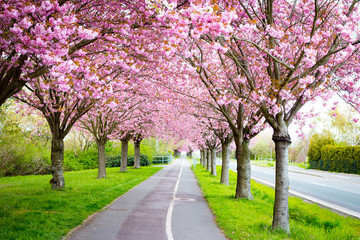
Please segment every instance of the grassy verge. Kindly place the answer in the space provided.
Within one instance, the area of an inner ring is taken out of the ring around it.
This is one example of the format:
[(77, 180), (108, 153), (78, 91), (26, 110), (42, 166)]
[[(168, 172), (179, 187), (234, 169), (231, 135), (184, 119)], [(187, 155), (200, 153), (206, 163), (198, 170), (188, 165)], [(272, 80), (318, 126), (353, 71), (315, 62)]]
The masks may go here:
[(274, 161), (262, 160), (264, 161), (253, 161), (252, 159), (251, 164), (254, 165), (264, 167), (273, 167), (275, 166)]
[[(257, 160), (251, 160), (251, 164), (254, 165), (264, 167), (275, 167), (275, 163), (274, 161), (264, 160), (261, 161)], [(309, 164), (302, 162), (304, 163), (289, 163), (290, 166), (295, 166), (306, 169), (309, 169)]]
[(55, 191), (51, 190), (49, 182), (51, 175), (37, 176), (24, 176), (0, 178), (0, 239), (59, 239), (93, 213), (101, 209), (113, 200), (161, 169), (158, 167), (143, 167), (139, 169), (128, 168), (129, 171), (125, 173), (119, 173), (119, 168), (107, 168), (107, 179), (97, 179), (97, 169), (65, 173), (66, 187), (64, 190)]
[[(233, 198), (235, 193), (236, 174), (230, 170), (230, 186), (225, 186), (220, 184), (220, 176), (213, 177), (198, 164), (194, 171), (197, 178), (210, 207), (216, 216), (216, 220), (220, 228), (223, 229), (226, 235), (230, 239), (325, 239), (360, 239), (360, 221), (349, 217), (342, 217), (328, 210), (321, 208), (314, 204), (308, 204), (298, 198), (292, 197), (289, 198), (290, 222), (291, 234), (288, 235), (282, 232), (272, 230), (271, 227), (274, 198), (274, 190), (268, 187), (252, 181), (252, 192), (254, 199), (253, 201), (245, 200), (236, 200)], [(220, 166), (217, 171), (220, 173)]]

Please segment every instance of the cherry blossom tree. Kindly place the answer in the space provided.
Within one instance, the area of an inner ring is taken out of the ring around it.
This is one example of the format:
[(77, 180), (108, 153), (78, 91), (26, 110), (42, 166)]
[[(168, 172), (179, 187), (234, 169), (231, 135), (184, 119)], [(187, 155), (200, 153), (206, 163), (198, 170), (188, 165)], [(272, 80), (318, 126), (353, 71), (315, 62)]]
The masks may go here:
[[(343, 78), (350, 74), (349, 68), (352, 64), (352, 60), (357, 54), (358, 36), (351, 33), (353, 28), (358, 26), (359, 16), (357, 6), (357, 1), (340, 1), (336, 2), (328, 1), (302, 1), (284, 4), (270, 1), (261, 6), (254, 2), (250, 3), (240, 2), (242, 11), (238, 13), (241, 17), (230, 41), (231, 45), (225, 45), (233, 50), (237, 46), (236, 55), (229, 56), (245, 76), (245, 80), (251, 90), (250, 95), (262, 113), (268, 123), (274, 131), (273, 136), (276, 152), (276, 189), (274, 210), (273, 227), (289, 232), (288, 193), (288, 176), (287, 172), (288, 158), (288, 148), (291, 142), (288, 130), (289, 125), (297, 117), (302, 106), (316, 95), (321, 95), (327, 99), (327, 86), (337, 81), (334, 77), (339, 75)], [(261, 14), (264, 18), (259, 17)]]
[[(67, 90), (67, 92), (60, 88), (41, 88), (40, 81), (38, 83), (32, 82), (27, 85), (27, 91), (20, 92), (16, 97), (19, 100), (40, 111), (44, 116), (50, 128), (52, 137), (51, 146), (51, 169), (53, 176), (51, 183), (53, 189), (65, 187), (65, 181), (63, 175), (64, 139), (76, 122), (82, 116), (93, 107), (95, 101), (90, 98), (77, 98), (75, 91), (71, 92)], [(46, 81), (50, 78), (47, 76), (43, 76), (41, 81)], [(85, 80), (84, 84), (88, 85)]]
[[(118, 136), (118, 131), (121, 126), (133, 118), (137, 118), (132, 113), (137, 110), (137, 106), (143, 101), (142, 99), (138, 100), (131, 92), (121, 91), (122, 92), (117, 92), (110, 97), (104, 98), (95, 105), (80, 121), (81, 122), (80, 127), (91, 133), (95, 140), (98, 148), (98, 178), (106, 178), (105, 143), (110, 139)], [(128, 134), (124, 134), (126, 135), (121, 137), (122, 142), (129, 138)], [(123, 134), (120, 130), (121, 136)], [(121, 171), (126, 171), (126, 167), (125, 169)]]

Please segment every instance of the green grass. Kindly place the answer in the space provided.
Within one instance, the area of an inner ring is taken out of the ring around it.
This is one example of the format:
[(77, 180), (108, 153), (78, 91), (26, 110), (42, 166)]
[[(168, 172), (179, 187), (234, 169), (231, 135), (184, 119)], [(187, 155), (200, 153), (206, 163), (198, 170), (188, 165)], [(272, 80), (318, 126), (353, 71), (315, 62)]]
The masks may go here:
[(300, 163), (298, 163), (297, 166), (305, 169), (310, 169), (310, 165), (308, 163), (302, 162)]
[[(316, 205), (306, 203), (299, 198), (289, 197), (290, 227), (291, 235), (278, 231), (273, 231), (271, 227), (274, 197), (274, 190), (268, 187), (252, 181), (252, 187), (251, 188), (254, 199), (253, 201), (242, 199), (238, 200), (234, 199), (236, 183), (236, 174), (230, 170), (230, 186), (220, 184), (220, 176), (214, 177), (204, 170), (199, 163), (194, 171), (204, 194), (208, 202), (210, 207), (216, 216), (216, 220), (219, 226), (224, 232), (229, 239), (308, 239), (325, 240), (360, 239), (360, 221), (349, 217), (342, 217), (328, 210), (323, 209)], [(221, 168), (219, 166), (218, 174)]]
[(52, 191), (49, 182), (51, 175), (35, 176), (26, 176), (8, 177), (0, 178), (0, 239), (58, 239), (67, 234), (70, 230), (83, 222), (91, 214), (101, 209), (115, 199), (162, 168), (156, 167), (143, 167), (139, 169), (128, 168), (128, 172), (123, 173), (119, 173), (119, 168), (107, 168), (107, 179), (97, 179), (97, 169), (72, 172), (65, 172), (66, 187), (64, 190)]
[(273, 167), (275, 166), (274, 161), (262, 160), (264, 161), (256, 161), (252, 160), (251, 163), (253, 165), (264, 167)]
[[(275, 165), (275, 161), (264, 160), (258, 161), (260, 160), (251, 160), (251, 164), (254, 165), (264, 167), (274, 167)], [(305, 169), (310, 169), (308, 164), (304, 162), (300, 163), (296, 163), (293, 162), (289, 163), (289, 166), (296, 166)]]

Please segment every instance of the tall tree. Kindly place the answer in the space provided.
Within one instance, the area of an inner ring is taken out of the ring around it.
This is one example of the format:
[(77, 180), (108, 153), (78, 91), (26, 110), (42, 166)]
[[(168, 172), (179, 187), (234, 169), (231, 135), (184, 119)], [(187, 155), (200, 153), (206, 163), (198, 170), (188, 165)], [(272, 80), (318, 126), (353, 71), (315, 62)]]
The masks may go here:
[[(116, 93), (104, 98), (95, 105), (80, 121), (81, 122), (80, 127), (91, 133), (95, 140), (98, 148), (98, 178), (106, 178), (105, 143), (113, 136), (117, 136), (120, 126), (124, 124), (137, 116), (132, 115), (133, 112), (137, 110), (137, 106), (144, 100), (137, 100), (132, 93), (130, 93), (115, 91)], [(120, 139), (126, 140), (126, 134)], [(121, 130), (119, 134), (122, 134)]]

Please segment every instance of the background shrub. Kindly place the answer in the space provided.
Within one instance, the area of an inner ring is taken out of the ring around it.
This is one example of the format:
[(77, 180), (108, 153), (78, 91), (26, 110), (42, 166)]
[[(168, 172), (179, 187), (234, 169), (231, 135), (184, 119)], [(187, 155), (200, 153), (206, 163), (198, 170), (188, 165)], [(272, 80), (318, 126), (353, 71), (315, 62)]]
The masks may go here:
[(27, 175), (34, 174), (50, 174), (50, 164), (47, 150), (39, 149), (31, 144), (28, 145), (18, 146), (18, 144), (9, 144), (5, 146), (0, 144), (0, 177), (5, 176)]
[(320, 169), (323, 167), (320, 165), (324, 164), (320, 161), (321, 157), (321, 150), (322, 146), (329, 145), (333, 145), (335, 144), (335, 140), (329, 135), (324, 135), (315, 134), (311, 136), (308, 154), (308, 160), (310, 168), (315, 169)]
[(321, 148), (321, 158), (318, 162), (319, 167), (317, 169), (329, 171), (342, 172), (347, 173), (360, 174), (360, 146), (334, 146), (326, 145)]
[(83, 152), (80, 152), (76, 154), (72, 151), (65, 151), (64, 156), (64, 164), (65, 170), (69, 171), (76, 171), (80, 170), (97, 168), (98, 166), (98, 157), (97, 150), (93, 147), (88, 150)]
[[(120, 167), (121, 163), (121, 155), (116, 155), (118, 156), (113, 156), (108, 158), (106, 162), (106, 167)], [(143, 154), (140, 154), (140, 166), (148, 166), (150, 165), (150, 161), (147, 155)], [(134, 156), (128, 156), (127, 161), (127, 166), (134, 166)]]

